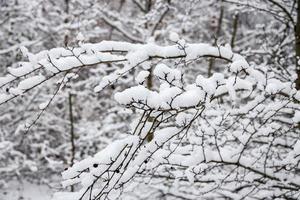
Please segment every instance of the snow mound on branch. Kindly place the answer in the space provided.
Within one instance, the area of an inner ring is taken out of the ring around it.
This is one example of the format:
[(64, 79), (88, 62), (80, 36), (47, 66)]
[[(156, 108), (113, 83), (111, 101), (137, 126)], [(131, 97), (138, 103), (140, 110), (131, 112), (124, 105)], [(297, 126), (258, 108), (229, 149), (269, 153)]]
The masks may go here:
[(180, 40), (180, 38), (178, 34), (174, 32), (171, 32), (169, 36), (169, 39), (174, 42), (176, 42)]
[(177, 81), (181, 80), (182, 76), (181, 72), (177, 69), (172, 69), (167, 66), (164, 64), (158, 64), (155, 68), (153, 72), (154, 75), (160, 79), (165, 80), (169, 83), (172, 84), (177, 85), (181, 84)]
[(142, 84), (150, 74), (150, 72), (148, 71), (142, 70), (144, 71), (139, 72), (139, 73), (136, 77), (136, 82), (140, 84)]
[(34, 76), (26, 79), (20, 82), (18, 86), (18, 89), (25, 90), (29, 89), (41, 83), (45, 80), (45, 77), (41, 75), (36, 75), (38, 76)]

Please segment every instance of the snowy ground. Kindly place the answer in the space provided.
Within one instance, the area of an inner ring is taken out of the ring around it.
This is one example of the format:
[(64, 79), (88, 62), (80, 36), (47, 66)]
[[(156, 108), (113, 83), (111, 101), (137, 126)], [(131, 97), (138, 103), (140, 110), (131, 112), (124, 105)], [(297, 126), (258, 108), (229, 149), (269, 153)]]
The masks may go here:
[(10, 183), (8, 188), (0, 190), (0, 200), (50, 200), (52, 195), (51, 189), (48, 186), (44, 185), (38, 185), (27, 182), (22, 183), (18, 183), (14, 182), (16, 183)]

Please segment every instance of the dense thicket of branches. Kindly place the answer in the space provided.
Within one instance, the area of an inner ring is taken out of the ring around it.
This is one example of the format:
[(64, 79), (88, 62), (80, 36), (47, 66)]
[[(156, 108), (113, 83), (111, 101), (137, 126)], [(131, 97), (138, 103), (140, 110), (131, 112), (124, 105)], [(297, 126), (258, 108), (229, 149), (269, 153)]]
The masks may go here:
[(299, 129), (300, 115), (300, 72), (299, 68), (300, 46), (300, 0), (259, 0), (251, 1), (219, 0), (197, 1), (158, 0), (82, 1), (73, 0), (57, 1), (39, 1), (7, 0), (0, 3), (0, 163), (0, 190), (11, 192), (10, 184), (25, 181), (41, 185), (46, 184), (51, 186), (54, 200), (151, 199), (300, 199), (300, 133)]

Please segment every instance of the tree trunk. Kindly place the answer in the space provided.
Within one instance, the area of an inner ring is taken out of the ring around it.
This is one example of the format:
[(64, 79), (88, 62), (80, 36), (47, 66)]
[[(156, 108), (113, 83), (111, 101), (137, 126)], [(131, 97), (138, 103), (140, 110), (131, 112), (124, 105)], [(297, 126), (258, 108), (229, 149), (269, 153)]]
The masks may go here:
[(239, 16), (237, 13), (234, 17), (233, 25), (233, 29), (231, 41), (231, 47), (233, 51), (235, 44), (235, 43), (237, 32), (238, 24)]
[[(69, 13), (69, 0), (65, 0), (65, 13), (68, 15)], [(68, 34), (65, 34), (64, 39), (64, 46), (67, 47), (68, 46), (69, 38)], [(68, 24), (67, 23), (69, 22), (68, 17), (67, 15), (67, 18), (65, 18), (64, 23)]]
[[(69, 93), (69, 99), (68, 97), (69, 103), (69, 112), (70, 128), (70, 134), (71, 150), (71, 155), (70, 166), (73, 166), (75, 158), (75, 154), (76, 150), (75, 142), (74, 125), (73, 108), (72, 95), (73, 94)], [(74, 187), (72, 185), (71, 187), (71, 191), (74, 191)]]
[[(214, 45), (217, 45), (217, 42), (219, 35), (220, 37), (222, 25), (224, 12), (223, 1), (224, 0), (221, 0), (220, 12), (220, 16), (219, 16), (217, 28), (215, 38)], [(215, 59), (213, 58), (212, 57), (209, 61), (208, 70), (208, 76), (209, 78), (212, 74), (212, 71), (214, 64)]]
[(73, 108), (72, 95), (73, 94), (69, 93), (69, 111), (70, 127), (70, 132), (71, 148), (71, 165), (75, 164), (74, 163), (75, 155), (75, 140), (74, 129), (74, 125)]
[(300, 90), (300, 62), (299, 64), (300, 56), (300, 0), (297, 0), (297, 20), (295, 30), (295, 43), (296, 61), (296, 68), (297, 78), (295, 82), (297, 91), (298, 90)]

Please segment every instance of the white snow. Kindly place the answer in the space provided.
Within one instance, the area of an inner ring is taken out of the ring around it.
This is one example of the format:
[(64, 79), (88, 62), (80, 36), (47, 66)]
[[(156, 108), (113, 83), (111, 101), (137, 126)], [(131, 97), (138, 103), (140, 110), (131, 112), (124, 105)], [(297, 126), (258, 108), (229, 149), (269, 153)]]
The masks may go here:
[(294, 117), (292, 119), (294, 123), (299, 123), (300, 121), (300, 111), (295, 111)]
[(81, 32), (79, 32), (76, 37), (77, 41), (84, 41), (85, 39), (85, 38)]
[(139, 73), (136, 77), (136, 82), (140, 84), (142, 84), (150, 74), (150, 72), (148, 71), (142, 70), (144, 71), (139, 72)]
[(41, 75), (36, 75), (38, 76), (33, 76), (26, 79), (20, 82), (18, 86), (18, 89), (23, 90), (27, 90), (33, 87), (38, 85), (44, 81), (45, 79), (45, 77)]
[(180, 40), (179, 35), (177, 33), (173, 32), (171, 32), (169, 36), (169, 39), (174, 42), (176, 42)]

